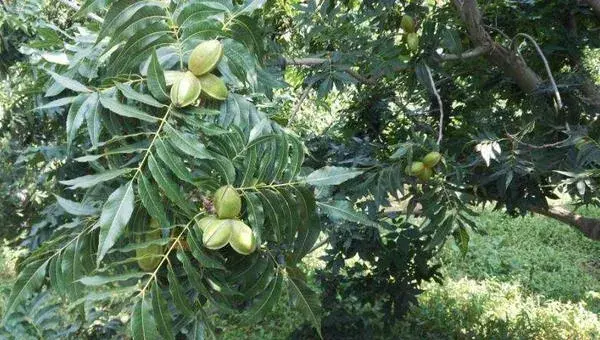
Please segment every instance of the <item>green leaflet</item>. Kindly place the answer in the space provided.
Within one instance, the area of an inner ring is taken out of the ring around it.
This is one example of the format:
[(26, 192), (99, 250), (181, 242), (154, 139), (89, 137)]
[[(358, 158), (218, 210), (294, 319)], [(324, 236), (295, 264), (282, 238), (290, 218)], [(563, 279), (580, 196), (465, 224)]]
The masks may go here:
[(110, 155), (136, 153), (148, 150), (148, 141), (141, 141), (136, 143), (122, 146), (114, 149), (108, 150), (102, 154), (94, 154), (82, 156), (74, 159), (75, 161), (80, 162), (91, 162)]
[(277, 270), (275, 274), (275, 279), (272, 280), (266, 290), (261, 293), (253, 303), (253, 307), (248, 311), (248, 321), (256, 320), (260, 319), (270, 311), (271, 311), (276, 302), (279, 300), (282, 290), (283, 282), (283, 275)]
[(117, 83), (116, 86), (121, 92), (123, 95), (129, 99), (148, 105), (159, 108), (161, 107), (165, 107), (165, 105), (160, 103), (152, 96), (135, 91), (131, 86), (125, 84)]
[(319, 201), (317, 204), (322, 211), (327, 214), (330, 218), (335, 219), (340, 219), (365, 225), (375, 227), (379, 227), (378, 223), (372, 221), (363, 213), (358, 211), (353, 207), (351, 202), (344, 200), (335, 200), (335, 201), (324, 203)]
[(290, 297), (309, 320), (313, 325), (321, 338), (323, 338), (321, 332), (321, 324), (320, 320), (321, 308), (317, 294), (307, 286), (303, 278), (300, 277), (299, 270), (295, 268), (287, 268), (288, 276), (286, 281)]
[(269, 262), (263, 271), (261, 271), (259, 276), (252, 282), (244, 292), (246, 297), (253, 297), (263, 291), (267, 288), (269, 283), (273, 280), (276, 274), (277, 269), (275, 265)]
[(73, 96), (69, 97), (63, 97), (42, 105), (35, 108), (35, 110), (42, 110), (52, 108), (60, 107), (74, 102), (78, 96)]
[(72, 143), (75, 138), (77, 131), (81, 126), (85, 117), (86, 110), (90, 105), (90, 99), (93, 96), (88, 96), (81, 93), (74, 101), (69, 110), (67, 116), (66, 124), (67, 144), (67, 149), (69, 150)]
[(174, 303), (177, 307), (179, 312), (186, 316), (190, 317), (194, 315), (194, 310), (192, 305), (189, 301), (189, 299), (184, 291), (182, 286), (177, 278), (173, 268), (170, 265), (168, 269), (168, 273), (169, 289)]
[(299, 216), (301, 223), (298, 227), (298, 232), (295, 240), (294, 241), (293, 259), (292, 263), (299, 262), (312, 248), (319, 236), (321, 231), (319, 216), (316, 210), (316, 204), (315, 199), (311, 191), (304, 187), (294, 187), (296, 192), (295, 195), (298, 202)]
[(131, 335), (134, 340), (158, 340), (162, 339), (158, 332), (156, 322), (152, 314), (152, 306), (142, 294), (142, 296), (133, 307), (133, 309), (130, 323), (131, 327)]
[(3, 319), (3, 323), (7, 321), (17, 306), (24, 302), (26, 298), (34, 292), (40, 289), (46, 274), (46, 270), (49, 260), (49, 259), (31, 263), (20, 272), (5, 306)]
[(148, 88), (151, 93), (158, 101), (165, 102), (169, 100), (169, 96), (166, 85), (164, 73), (158, 61), (158, 58), (155, 51), (153, 51), (148, 69), (148, 76), (147, 80)]
[(126, 168), (122, 169), (118, 169), (105, 171), (94, 175), (87, 175), (73, 179), (69, 180), (58, 181), (62, 184), (69, 186), (69, 189), (73, 190), (79, 188), (89, 188), (101, 183), (114, 179), (123, 175), (133, 170), (133, 168)]
[(62, 261), (60, 261), (60, 270), (63, 275), (67, 294), (71, 300), (75, 300), (80, 297), (83, 292), (82, 286), (79, 282), (75, 282), (84, 274), (83, 264), (81, 260), (81, 253), (83, 246), (83, 240), (79, 237), (78, 237), (65, 248), (61, 257)]
[(172, 31), (164, 21), (163, 20), (153, 21), (151, 25), (145, 27), (145, 29), (138, 32), (128, 39), (125, 44), (113, 58), (112, 56), (107, 72), (110, 74), (117, 74), (122, 72), (133, 71), (134, 68), (138, 68), (140, 64), (149, 58), (153, 51), (163, 46), (171, 45), (175, 41), (171, 35)]
[(194, 209), (190, 202), (185, 197), (178, 186), (169, 175), (164, 165), (159, 163), (151, 153), (148, 158), (148, 166), (153, 177), (162, 190), (168, 198), (185, 212), (190, 215)]
[(133, 183), (130, 182), (120, 187), (113, 192), (105, 203), (103, 207), (101, 215), (98, 221), (98, 225), (100, 229), (98, 249), (97, 260), (97, 265), (99, 265), (105, 255), (116, 242), (122, 233), (132, 215), (134, 207), (134, 202)]
[(173, 340), (174, 338), (172, 331), (173, 328), (171, 314), (168, 309), (167, 303), (159, 286), (156, 281), (152, 286), (152, 303), (153, 313), (157, 328), (159, 332), (163, 339), (169, 340)]
[(158, 1), (138, 1), (131, 3), (124, 1), (114, 2), (104, 20), (101, 31), (99, 33), (97, 42), (101, 41), (105, 37), (109, 35), (113, 32), (118, 32), (122, 30), (124, 25), (135, 15), (135, 13), (141, 9), (151, 6), (165, 7), (166, 3)]
[(100, 102), (102, 106), (115, 113), (124, 117), (133, 118), (152, 123), (157, 122), (159, 118), (149, 115), (140, 110), (135, 107), (120, 103), (116, 99), (101, 95), (100, 98)]
[(338, 185), (348, 180), (356, 177), (362, 174), (364, 171), (351, 168), (338, 167), (332, 166), (327, 166), (313, 172), (306, 177), (305, 180), (306, 183), (312, 185), (319, 186)]
[(214, 157), (209, 153), (204, 145), (196, 138), (193, 135), (179, 131), (173, 127), (167, 122), (164, 126), (164, 130), (165, 130), (169, 138), (172, 145), (184, 153), (193, 157), (201, 159), (213, 159)]
[(262, 237), (264, 230), (265, 214), (264, 209), (259, 196), (255, 193), (245, 193), (246, 212), (248, 221), (251, 226), (256, 237), (257, 244), (262, 244)]
[(69, 89), (76, 92), (92, 92), (91, 90), (84, 85), (78, 81), (72, 79), (63, 75), (60, 75), (56, 73), (51, 71), (47, 71), (55, 81), (65, 88)]
[(97, 211), (97, 209), (88, 205), (84, 205), (83, 203), (75, 202), (61, 197), (57, 195), (53, 195), (57, 198), (57, 203), (68, 213), (72, 215), (79, 216), (87, 216), (95, 214)]
[(176, 177), (191, 184), (195, 184), (191, 174), (182, 160), (175, 152), (172, 147), (168, 144), (163, 142), (162, 138), (159, 137), (155, 142), (155, 146), (156, 152), (159, 158), (166, 164)]
[(196, 268), (192, 264), (188, 256), (182, 251), (178, 251), (177, 256), (178, 260), (183, 264), (183, 267), (192, 286), (198, 291), (204, 294), (208, 293), (202, 282), (202, 271), (201, 267)]
[(165, 212), (163, 203), (161, 198), (158, 192), (148, 178), (142, 173), (139, 176), (137, 181), (138, 185), (137, 187), (139, 196), (140, 196), (142, 203), (150, 215), (151, 216), (158, 220), (161, 226), (170, 226), (170, 223)]
[(149, 274), (148, 273), (142, 272), (133, 272), (131, 273), (123, 274), (119, 275), (107, 276), (87, 276), (80, 279), (78, 281), (87, 286), (102, 286), (111, 283), (116, 283), (133, 279), (141, 278)]
[(98, 92), (91, 95), (91, 102), (88, 108), (85, 112), (85, 116), (87, 123), (87, 128), (91, 143), (95, 147), (98, 145), (102, 126), (100, 115), (101, 111)]

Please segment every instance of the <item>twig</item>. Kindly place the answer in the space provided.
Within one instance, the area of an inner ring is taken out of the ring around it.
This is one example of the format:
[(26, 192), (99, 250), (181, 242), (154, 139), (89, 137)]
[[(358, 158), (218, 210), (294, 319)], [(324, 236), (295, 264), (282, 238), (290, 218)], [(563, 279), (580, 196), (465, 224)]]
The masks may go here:
[(567, 138), (564, 140), (553, 143), (538, 145), (529, 144), (521, 141), (517, 136), (507, 133), (507, 135), (510, 139), (531, 149), (545, 149), (557, 147), (562, 147), (566, 145), (563, 145), (571, 139)]
[(367, 78), (361, 75), (357, 72), (348, 67), (344, 67), (343, 70), (351, 76), (360, 82), (368, 84), (373, 84), (374, 82), (374, 80), (370, 78)]
[(430, 82), (431, 89), (437, 100), (439, 108), (440, 115), (439, 122), (439, 126), (437, 143), (439, 146), (441, 142), (443, 137), (443, 124), (444, 116), (443, 103), (437, 89), (430, 70), (429, 66), (426, 64), (424, 64), (427, 75)]
[(285, 58), (285, 64), (287, 65), (302, 66), (311, 66), (320, 65), (330, 61), (330, 59), (324, 58)]
[(298, 113), (300, 109), (302, 104), (307, 97), (310, 92), (313, 83), (309, 83), (303, 92), (298, 101), (294, 107), (293, 111), (285, 127), (289, 127), (295, 118)]
[(442, 61), (451, 61), (460, 60), (478, 57), (486, 53), (490, 50), (490, 46), (478, 46), (473, 49), (460, 54), (451, 54), (437, 53), (436, 58)]
[(560, 93), (557, 86), (551, 70), (548, 62), (543, 52), (537, 43), (534, 38), (527, 34), (523, 33), (517, 33), (511, 41), (511, 47), (518, 53), (518, 49), (515, 43), (517, 38), (520, 36), (524, 37), (532, 43), (543, 62), (546, 70), (555, 95), (557, 102), (558, 109), (562, 109), (563, 105)]
[[(331, 62), (331, 60), (326, 58), (285, 58), (284, 61), (285, 65), (300, 66), (316, 66)], [(350, 76), (363, 83), (373, 83), (374, 81), (373, 79), (365, 77), (361, 75), (357, 72), (352, 69), (348, 66), (338, 66), (337, 68), (349, 74)]]
[[(57, 0), (61, 3), (67, 6), (76, 11), (79, 11), (81, 7), (77, 3), (69, 1), (70, 0)], [(87, 17), (97, 22), (102, 23), (105, 21), (102, 18), (97, 15), (93, 13), (89, 13), (88, 12)]]

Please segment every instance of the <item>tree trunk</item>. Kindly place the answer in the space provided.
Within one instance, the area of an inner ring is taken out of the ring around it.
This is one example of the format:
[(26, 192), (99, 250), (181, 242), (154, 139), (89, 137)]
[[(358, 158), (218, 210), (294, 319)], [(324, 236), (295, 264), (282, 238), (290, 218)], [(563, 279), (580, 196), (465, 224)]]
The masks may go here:
[(531, 93), (535, 91), (541, 83), (541, 80), (535, 71), (528, 67), (524, 59), (519, 55), (513, 51), (494, 41), (485, 28), (482, 22), (482, 17), (478, 7), (476, 0), (454, 0), (455, 7), (457, 8), (463, 21), (466, 26), (469, 37), (473, 44), (478, 48), (487, 50), (489, 52), (484, 54), (489, 62), (497, 66), (509, 77), (514, 80), (519, 87), (526, 93)]
[(600, 17), (600, 0), (586, 0), (587, 2), (593, 10), (595, 14), (599, 19)]

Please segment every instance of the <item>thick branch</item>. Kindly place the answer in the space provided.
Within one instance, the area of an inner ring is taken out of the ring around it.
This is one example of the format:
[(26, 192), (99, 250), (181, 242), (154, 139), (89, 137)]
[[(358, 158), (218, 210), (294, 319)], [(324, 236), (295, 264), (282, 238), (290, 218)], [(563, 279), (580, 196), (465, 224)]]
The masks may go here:
[[(537, 207), (530, 207), (529, 211), (557, 220), (570, 226), (580, 231), (587, 237), (593, 240), (600, 241), (600, 219), (586, 217), (572, 212), (562, 207), (554, 206), (548, 209)], [(420, 216), (423, 212), (421, 203), (418, 203), (413, 212), (414, 216)], [(400, 212), (403, 213), (407, 213), (405, 208), (396, 209), (392, 208), (393, 209), (386, 209), (386, 213), (391, 214)]]
[(500, 68), (509, 77), (513, 79), (522, 90), (528, 93), (534, 92), (541, 83), (540, 77), (531, 69), (527, 65), (523, 58), (513, 51), (495, 42), (486, 30), (482, 22), (482, 17), (478, 7), (476, 0), (454, 0), (454, 3), (466, 27), (470, 39), (475, 46), (479, 48), (487, 48), (490, 52), (485, 54), (488, 61)]
[(593, 240), (600, 241), (600, 219), (586, 217), (572, 212), (564, 208), (555, 206), (548, 209), (537, 207), (532, 207), (528, 210), (558, 220), (573, 227), (583, 233), (587, 237)]

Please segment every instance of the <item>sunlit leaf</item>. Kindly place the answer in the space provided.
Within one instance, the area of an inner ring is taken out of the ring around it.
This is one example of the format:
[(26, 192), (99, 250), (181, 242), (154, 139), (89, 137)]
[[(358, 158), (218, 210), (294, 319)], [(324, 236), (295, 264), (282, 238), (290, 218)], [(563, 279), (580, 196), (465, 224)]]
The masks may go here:
[(327, 166), (317, 170), (308, 175), (305, 179), (306, 183), (311, 185), (320, 186), (334, 185), (338, 185), (348, 180), (356, 177), (362, 174), (364, 172), (358, 169), (339, 167), (331, 166)]

